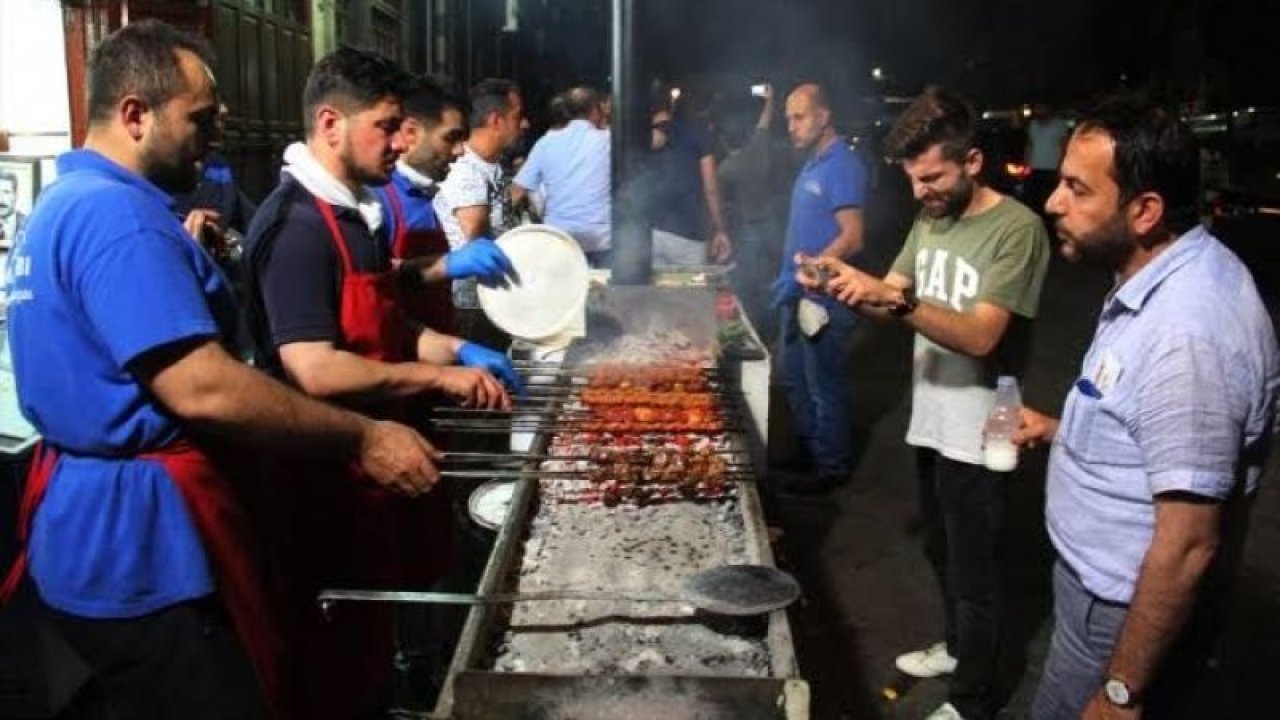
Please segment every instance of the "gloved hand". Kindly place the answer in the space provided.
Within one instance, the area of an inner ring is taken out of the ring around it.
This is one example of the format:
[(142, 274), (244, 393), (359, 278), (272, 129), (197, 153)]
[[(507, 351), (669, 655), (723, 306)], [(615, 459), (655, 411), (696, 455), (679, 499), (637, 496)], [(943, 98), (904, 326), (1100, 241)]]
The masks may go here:
[(490, 237), (476, 237), (458, 249), (447, 254), (444, 259), (445, 275), (451, 279), (476, 278), (482, 283), (488, 285), (498, 285), (504, 282), (506, 276), (515, 276), (515, 270), (510, 260)]
[(776, 279), (772, 286), (771, 303), (771, 307), (777, 309), (788, 303), (798, 300), (803, 294), (802, 289), (792, 276), (788, 274), (783, 274)]
[(526, 395), (525, 388), (521, 379), (508, 357), (504, 354), (480, 345), (470, 342), (463, 342), (457, 353), (458, 363), (464, 366), (482, 369), (495, 376), (505, 384), (511, 392), (521, 397)]

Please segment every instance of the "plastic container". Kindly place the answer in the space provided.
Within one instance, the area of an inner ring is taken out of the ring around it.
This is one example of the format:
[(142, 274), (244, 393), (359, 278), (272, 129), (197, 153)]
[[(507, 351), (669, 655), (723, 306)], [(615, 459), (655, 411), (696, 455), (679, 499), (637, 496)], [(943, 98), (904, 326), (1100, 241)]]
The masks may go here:
[(987, 417), (983, 430), (983, 463), (988, 469), (998, 472), (1008, 472), (1014, 470), (1018, 463), (1018, 449), (1011, 439), (1020, 425), (1020, 414), (1021, 400), (1017, 379), (1011, 376), (1000, 376), (997, 381), (996, 397)]

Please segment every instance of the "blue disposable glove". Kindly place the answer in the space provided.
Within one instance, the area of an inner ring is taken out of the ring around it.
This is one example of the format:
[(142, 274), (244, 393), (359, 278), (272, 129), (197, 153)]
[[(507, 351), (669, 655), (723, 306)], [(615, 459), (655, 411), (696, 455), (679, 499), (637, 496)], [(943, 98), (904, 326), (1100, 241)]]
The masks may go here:
[(511, 392), (524, 398), (526, 392), (520, 377), (508, 357), (504, 354), (480, 345), (470, 342), (463, 342), (457, 353), (458, 363), (464, 366), (482, 369), (495, 376), (505, 384)]
[(501, 285), (507, 276), (515, 276), (515, 270), (509, 258), (490, 237), (476, 237), (458, 249), (447, 254), (444, 260), (445, 273), (450, 279), (475, 278), (485, 285)]

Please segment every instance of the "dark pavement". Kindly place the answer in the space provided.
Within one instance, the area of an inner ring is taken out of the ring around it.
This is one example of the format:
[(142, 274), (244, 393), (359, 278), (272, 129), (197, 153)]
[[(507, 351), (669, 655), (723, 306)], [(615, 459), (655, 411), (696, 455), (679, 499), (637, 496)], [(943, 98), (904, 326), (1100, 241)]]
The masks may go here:
[[(849, 365), (855, 379), (856, 440), (860, 459), (851, 481), (826, 498), (800, 498), (772, 493), (772, 522), (785, 533), (777, 546), (780, 562), (798, 575), (806, 593), (791, 615), (802, 675), (812, 684), (814, 720), (898, 718), (922, 718), (946, 700), (944, 680), (908, 681), (893, 668), (894, 656), (942, 640), (942, 612), (934, 578), (922, 552), (916, 520), (913, 455), (903, 441), (909, 412), (910, 334), (899, 326), (868, 321), (860, 329)], [(1222, 686), (1196, 716), (1210, 719), (1279, 717), (1273, 706), (1273, 668), (1280, 666), (1280, 482), (1274, 456), (1253, 511), (1244, 564), (1231, 615)], [(1025, 452), (1010, 491), (1004, 552), (1007, 621), (999, 677), (1005, 720), (1026, 717), (1047, 648), (1051, 624), (1050, 567), (1054, 556), (1043, 523), (1046, 452)], [(1092, 335), (1096, 316), (1111, 279), (1106, 274), (1067, 263), (1055, 254), (1044, 289), (1023, 396), (1026, 405), (1057, 415)], [(880, 189), (881, 208), (868, 217), (873, 266), (882, 271), (904, 236), (912, 212), (899, 187)], [(775, 387), (770, 452), (775, 461), (787, 458), (793, 446), (786, 424), (785, 398)], [(880, 691), (891, 683), (904, 692), (896, 703), (884, 702)], [(774, 466), (769, 483), (775, 488), (789, 473)]]

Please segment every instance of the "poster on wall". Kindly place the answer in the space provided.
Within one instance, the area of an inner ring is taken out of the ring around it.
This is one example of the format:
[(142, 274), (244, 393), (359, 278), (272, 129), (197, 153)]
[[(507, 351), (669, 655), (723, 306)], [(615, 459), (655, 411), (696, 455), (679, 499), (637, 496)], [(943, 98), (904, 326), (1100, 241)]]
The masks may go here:
[(43, 158), (38, 156), (25, 156), (0, 153), (0, 250), (8, 250), (30, 212), (42, 184), (41, 171)]

